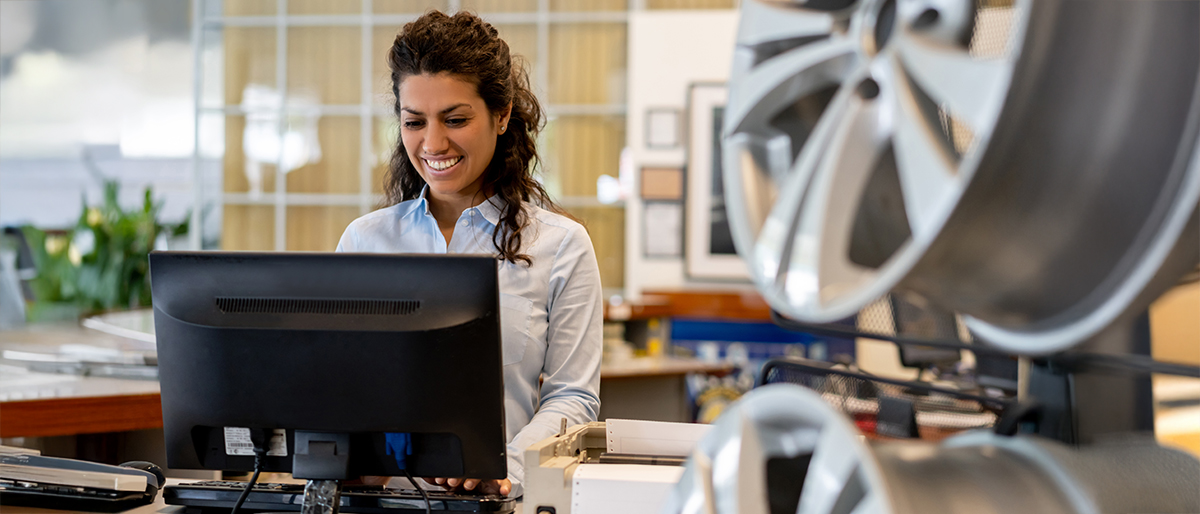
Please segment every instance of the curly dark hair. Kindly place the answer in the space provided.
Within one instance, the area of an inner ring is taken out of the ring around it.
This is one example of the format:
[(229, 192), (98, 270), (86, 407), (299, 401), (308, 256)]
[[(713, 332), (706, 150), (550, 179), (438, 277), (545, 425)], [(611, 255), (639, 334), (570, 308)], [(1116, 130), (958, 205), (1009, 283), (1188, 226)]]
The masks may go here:
[[(504, 201), (497, 230), (493, 234), (493, 242), (502, 260), (531, 264), (531, 257), (521, 253), (522, 230), (530, 223), (525, 204), (534, 204), (566, 216), (565, 211), (554, 203), (540, 183), (533, 178), (533, 170), (541, 165), (535, 144), (537, 134), (544, 126), (543, 110), (531, 90), (523, 59), (513, 55), (494, 27), (473, 14), (461, 11), (451, 16), (438, 11), (431, 11), (404, 26), (394, 41), (388, 56), (396, 117), (400, 116), (399, 88), (404, 79), (412, 75), (448, 73), (475, 85), (478, 93), (492, 113), (500, 113), (511, 103), (511, 116), (505, 132), (498, 136), (495, 152), (484, 173), (483, 191), (492, 191)], [(388, 205), (418, 197), (426, 183), (409, 159), (402, 138), (397, 138), (384, 185)]]

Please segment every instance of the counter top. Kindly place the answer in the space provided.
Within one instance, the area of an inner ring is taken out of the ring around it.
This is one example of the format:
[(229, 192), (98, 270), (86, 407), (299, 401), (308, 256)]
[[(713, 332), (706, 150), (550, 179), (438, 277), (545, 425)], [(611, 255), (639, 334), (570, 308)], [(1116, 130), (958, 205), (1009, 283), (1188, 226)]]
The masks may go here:
[[(162, 427), (161, 403), (158, 380), (101, 377), (78, 374), (36, 372), (9, 362), (0, 362), (0, 437), (37, 437), (112, 432)], [(77, 325), (36, 325), (18, 330), (0, 332), (0, 347), (3, 351), (54, 356), (54, 349), (68, 348), (83, 352), (92, 352), (111, 359), (136, 358), (154, 350), (154, 344), (90, 330)]]
[(637, 358), (618, 362), (601, 364), (601, 379), (608, 379), (676, 375), (691, 373), (706, 373), (720, 376), (731, 372), (735, 367), (731, 364), (722, 362), (710, 363), (696, 359), (672, 358)]

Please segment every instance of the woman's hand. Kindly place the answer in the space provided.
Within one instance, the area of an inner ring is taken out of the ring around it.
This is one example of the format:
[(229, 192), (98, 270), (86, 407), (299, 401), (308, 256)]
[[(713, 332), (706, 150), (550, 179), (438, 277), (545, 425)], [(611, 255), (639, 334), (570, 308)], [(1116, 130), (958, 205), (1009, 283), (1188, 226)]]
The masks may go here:
[(508, 495), (512, 489), (511, 481), (507, 479), (494, 480), (489, 480), (454, 478), (446, 478), (438, 477), (436, 478), (423, 478), (427, 483), (441, 486), (449, 490), (460, 490), (474, 491), (478, 487), (478, 491), (487, 494), (491, 494)]

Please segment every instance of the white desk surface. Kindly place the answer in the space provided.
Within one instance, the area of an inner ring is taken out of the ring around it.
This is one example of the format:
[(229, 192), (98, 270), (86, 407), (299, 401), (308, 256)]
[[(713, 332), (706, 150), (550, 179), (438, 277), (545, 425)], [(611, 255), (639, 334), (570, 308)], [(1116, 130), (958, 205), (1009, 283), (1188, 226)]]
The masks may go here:
[[(96, 377), (68, 374), (33, 372), (21, 366), (0, 363), (0, 402), (55, 398), (70, 398), (100, 396), (111, 396), (160, 393), (158, 380), (150, 380)], [(24, 352), (49, 352), (67, 345), (84, 345), (99, 349), (123, 352), (142, 352), (155, 350), (154, 344), (91, 330), (78, 325), (33, 325), (20, 329), (0, 332), (0, 350)]]

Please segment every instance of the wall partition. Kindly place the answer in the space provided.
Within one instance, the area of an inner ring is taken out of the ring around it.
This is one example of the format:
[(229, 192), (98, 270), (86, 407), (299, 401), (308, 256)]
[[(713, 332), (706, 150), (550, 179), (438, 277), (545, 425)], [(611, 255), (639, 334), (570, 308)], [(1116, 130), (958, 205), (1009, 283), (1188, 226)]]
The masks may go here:
[(224, 139), (207, 143), (197, 140), (196, 160), (219, 157), (223, 170), (219, 180), (196, 180), (197, 206), (206, 191), (219, 191), (219, 217), (195, 215), (195, 223), (219, 218), (222, 250), (332, 251), (345, 227), (357, 217), (381, 206), (383, 177), (398, 128), (391, 112), (390, 84), (385, 56), (401, 26), (431, 8), (445, 11), (470, 10), (496, 26), (513, 50), (527, 61), (535, 91), (547, 109), (549, 121), (541, 137), (542, 165), (539, 176), (554, 198), (586, 224), (596, 249), (605, 288), (622, 288), (624, 281), (625, 212), (622, 202), (603, 204), (596, 199), (596, 182), (601, 175), (617, 176), (621, 151), (625, 145), (627, 32), (631, 10), (732, 7), (732, 0), (254, 0), (195, 0), (193, 7), (193, 47), (196, 53), (196, 134), (222, 131)]

